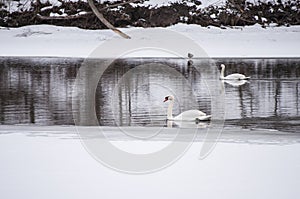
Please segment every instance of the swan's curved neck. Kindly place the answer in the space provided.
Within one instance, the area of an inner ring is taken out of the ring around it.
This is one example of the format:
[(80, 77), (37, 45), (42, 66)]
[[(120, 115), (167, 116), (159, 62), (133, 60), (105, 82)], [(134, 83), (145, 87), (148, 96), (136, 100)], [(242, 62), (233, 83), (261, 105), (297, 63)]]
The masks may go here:
[(174, 101), (172, 100), (170, 100), (167, 112), (167, 119), (173, 119), (172, 112)]
[(222, 67), (220, 75), (220, 79), (224, 79), (224, 75), (225, 67)]

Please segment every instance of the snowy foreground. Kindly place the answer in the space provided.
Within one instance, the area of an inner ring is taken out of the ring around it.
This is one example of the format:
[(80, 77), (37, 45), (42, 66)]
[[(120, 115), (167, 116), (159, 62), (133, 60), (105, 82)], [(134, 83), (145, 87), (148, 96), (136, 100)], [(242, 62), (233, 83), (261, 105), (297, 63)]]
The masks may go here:
[[(225, 137), (218, 142), (212, 153), (202, 160), (197, 159), (203, 142), (194, 142), (183, 157), (168, 167), (157, 172), (140, 175), (132, 175), (118, 172), (104, 166), (95, 160), (83, 147), (74, 127), (63, 127), (1, 126), (0, 133), (0, 155), (1, 159), (0, 170), (0, 197), (9, 199), (26, 198), (36, 199), (43, 198), (62, 198), (66, 199), (97, 198), (214, 198), (252, 198), (296, 198), (300, 193), (298, 186), (300, 182), (300, 161), (299, 154), (300, 148), (299, 139), (294, 143), (295, 139), (279, 132), (273, 134), (273, 139), (278, 141), (271, 143), (265, 142), (260, 130), (248, 132), (250, 137), (245, 137), (243, 142), (235, 142), (236, 136), (231, 139)], [(118, 147), (130, 152), (141, 152), (150, 153), (145, 150), (163, 148), (168, 141), (112, 141)], [(259, 135), (256, 139), (262, 142), (251, 144), (251, 135)], [(270, 137), (264, 138), (271, 141), (273, 132), (269, 132)], [(244, 130), (240, 134), (248, 134)], [(229, 133), (228, 128), (223, 134)]]
[[(137, 48), (142, 49), (144, 40), (146, 41), (158, 44), (164, 40), (172, 39), (164, 30), (170, 30), (192, 40), (196, 44), (206, 52), (208, 57), (299, 57), (300, 53), (299, 49), (300, 43), (300, 26), (286, 27), (269, 27), (265, 29), (257, 25), (243, 28), (225, 29), (221, 29), (214, 27), (206, 28), (195, 25), (178, 24), (167, 28), (150, 28), (146, 29), (140, 28), (125, 28), (121, 30), (132, 36), (130, 32), (134, 31), (140, 33), (127, 40), (121, 38), (109, 30), (87, 30), (71, 27), (63, 27), (44, 25), (29, 26), (18, 28), (0, 28), (0, 56), (37, 56), (70, 57), (88, 57), (95, 48), (100, 48), (103, 43), (111, 41), (118, 43), (122, 46), (135, 44)], [(149, 52), (136, 54), (130, 56), (157, 57), (165, 57), (171, 55), (158, 52)], [(157, 30), (162, 32), (160, 37), (153, 37), (151, 30)], [(176, 37), (174, 40), (174, 48), (181, 48), (181, 44), (176, 45)], [(195, 49), (189, 49), (192, 54)], [(205, 55), (199, 55), (200, 58)]]

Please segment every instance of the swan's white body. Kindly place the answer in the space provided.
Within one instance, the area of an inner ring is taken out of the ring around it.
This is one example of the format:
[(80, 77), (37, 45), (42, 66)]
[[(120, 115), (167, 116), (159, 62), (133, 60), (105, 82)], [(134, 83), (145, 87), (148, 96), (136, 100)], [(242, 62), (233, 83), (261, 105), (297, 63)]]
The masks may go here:
[(225, 67), (225, 65), (223, 64), (221, 64), (221, 70), (220, 79), (225, 80), (245, 80), (250, 79), (250, 77), (246, 77), (245, 75), (237, 73), (231, 74), (224, 77)]
[(172, 96), (168, 96), (165, 98), (165, 102), (166, 101), (170, 100), (167, 112), (167, 119), (173, 121), (193, 121), (198, 120), (203, 121), (210, 120), (211, 116), (212, 115), (207, 115), (207, 114), (199, 110), (191, 110), (185, 111), (175, 117), (173, 117), (172, 113), (174, 102), (174, 97)]

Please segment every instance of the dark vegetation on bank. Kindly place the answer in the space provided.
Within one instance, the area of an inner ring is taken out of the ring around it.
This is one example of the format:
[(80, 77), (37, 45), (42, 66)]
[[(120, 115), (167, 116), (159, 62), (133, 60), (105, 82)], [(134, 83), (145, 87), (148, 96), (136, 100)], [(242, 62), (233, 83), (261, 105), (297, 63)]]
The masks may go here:
[[(178, 23), (197, 24), (204, 26), (215, 26), (219, 27), (238, 26), (252, 25), (257, 23), (265, 27), (272, 23), (274, 23), (280, 26), (300, 25), (300, 0), (294, 0), (283, 2), (280, 0), (276, 0), (272, 3), (258, 1), (255, 5), (244, 0), (229, 0), (225, 5), (221, 6), (213, 5), (203, 9), (197, 9), (196, 5), (200, 5), (202, 1), (196, 0), (189, 0), (189, 4), (185, 3), (173, 3), (169, 6), (160, 7), (156, 8), (144, 7), (128, 4), (116, 7), (111, 6), (122, 1), (111, 4), (108, 2), (96, 3), (97, 8), (101, 11), (107, 20), (117, 27), (125, 27), (129, 26), (142, 27), (164, 27)], [(69, 2), (60, 1), (62, 6), (53, 6), (52, 8), (50, 3), (43, 3), (36, 1), (32, 6), (30, 10), (10, 13), (4, 9), (4, 4), (0, 5), (0, 26), (9, 27), (18, 27), (26, 25), (43, 24), (48, 24), (64, 26), (74, 26), (87, 29), (102, 29), (106, 28), (91, 11), (88, 3), (80, 1), (76, 2)], [(64, 14), (63, 12), (68, 15), (63, 17), (57, 17), (50, 16), (50, 13)], [(189, 5), (192, 1), (193, 5)]]

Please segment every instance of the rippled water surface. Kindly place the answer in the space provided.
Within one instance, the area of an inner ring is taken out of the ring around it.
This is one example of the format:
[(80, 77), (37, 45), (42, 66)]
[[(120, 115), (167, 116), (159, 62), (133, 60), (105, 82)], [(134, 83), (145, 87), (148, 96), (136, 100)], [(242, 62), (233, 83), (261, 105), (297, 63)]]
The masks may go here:
[[(233, 59), (193, 60), (193, 64), (184, 59), (147, 59), (105, 60), (92, 60), (88, 62), (81, 59), (57, 58), (0, 58), (0, 124), (7, 124), (70, 125), (74, 125), (74, 119), (81, 125), (124, 126), (167, 126), (166, 118), (168, 102), (162, 103), (166, 95), (175, 95), (173, 114), (177, 115), (183, 111), (191, 109), (199, 109), (209, 114), (225, 110), (225, 125), (229, 126), (236, 125), (248, 128), (258, 128), (275, 129), (298, 133), (300, 128), (300, 59)], [(219, 63), (227, 64), (225, 74), (239, 72), (252, 77), (246, 82), (225, 82), (219, 80)], [(224, 93), (224, 98), (215, 99), (213, 94), (217, 92)], [(213, 109), (215, 100), (219, 102), (217, 109)], [(182, 125), (174, 123), (174, 127)], [(197, 124), (186, 124), (192, 126)]]

